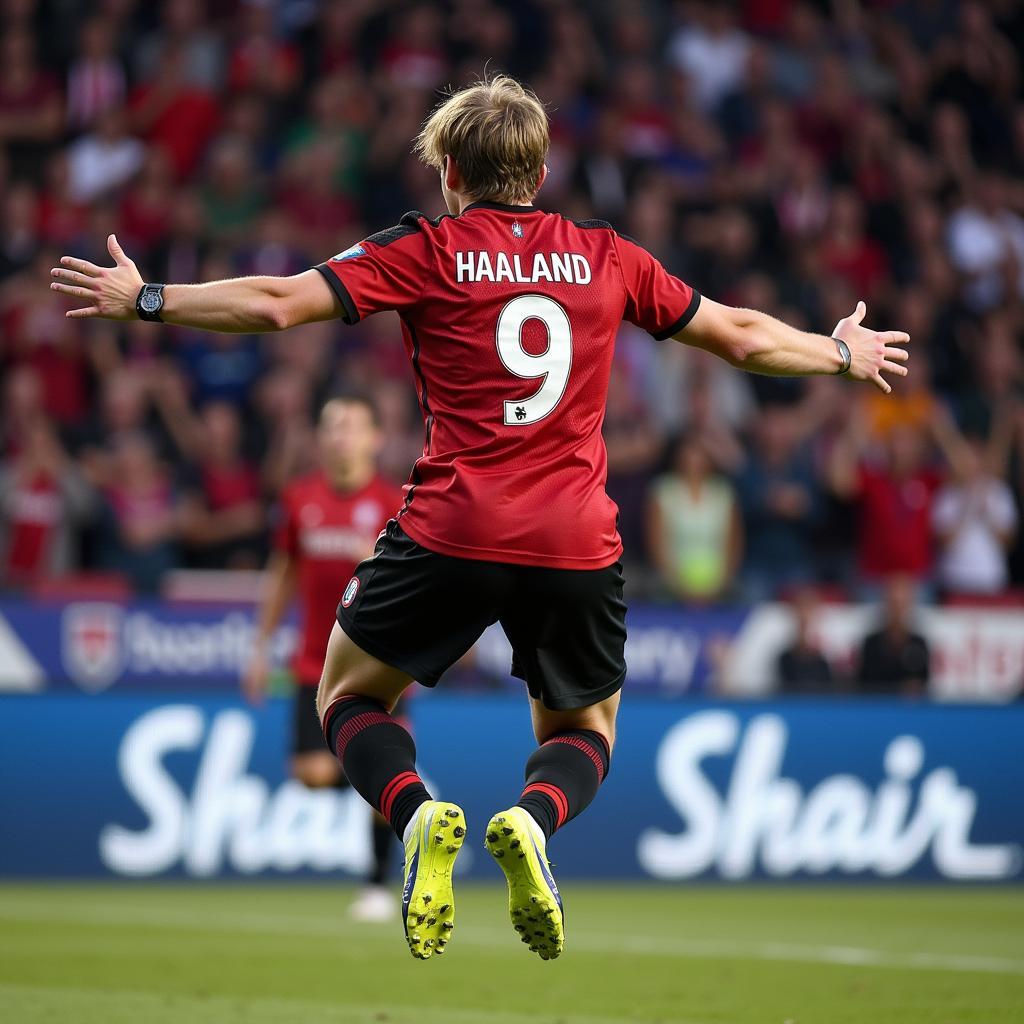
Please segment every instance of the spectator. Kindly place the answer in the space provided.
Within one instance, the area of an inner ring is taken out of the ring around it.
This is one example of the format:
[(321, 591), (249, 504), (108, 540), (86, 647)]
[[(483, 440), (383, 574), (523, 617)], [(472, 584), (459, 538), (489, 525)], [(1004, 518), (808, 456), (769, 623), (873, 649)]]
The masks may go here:
[(685, 601), (710, 602), (726, 596), (729, 592), (740, 560), (743, 536), (738, 504), (731, 486), (726, 479), (714, 473), (701, 439), (685, 434), (674, 446), (670, 472), (654, 480), (649, 494), (647, 516), (647, 539), (651, 560), (667, 593)]
[(63, 113), (60, 90), (54, 75), (38, 66), (35, 55), (35, 47), (31, 36), (23, 29), (9, 28), (0, 39), (0, 144), (4, 145), (15, 174), (29, 176), (37, 174), (50, 147), (56, 144), (63, 128)]
[(880, 627), (866, 637), (862, 645), (856, 679), (858, 692), (867, 695), (881, 695), (890, 694), (914, 697), (925, 696), (930, 675), (930, 657), (928, 644), (922, 635), (914, 630), (915, 592), (914, 581), (906, 576), (893, 576), (886, 582)]
[(980, 311), (988, 310), (1005, 300), (1024, 297), (1024, 218), (1008, 207), (1005, 182), (999, 175), (989, 173), (977, 176), (966, 189), (962, 205), (953, 214), (949, 221), (948, 240), (950, 255), (956, 268), (966, 276), (965, 296), (973, 309)]
[(705, 2), (691, 5), (693, 20), (679, 31), (670, 44), (670, 57), (675, 66), (687, 77), (688, 87), (698, 108), (707, 113), (713, 113), (724, 98), (740, 84), (744, 75), (750, 44), (748, 37), (736, 24), (732, 8), (727, 4)]
[(274, 27), (276, 5), (256, 0), (249, 0), (242, 5), (240, 30), (227, 63), (228, 86), (235, 92), (259, 92), (275, 98), (281, 98), (290, 93), (296, 82), (299, 70), (298, 55), (294, 47), (276, 38)]
[(779, 653), (776, 667), (777, 691), (784, 695), (816, 695), (834, 693), (836, 680), (832, 666), (821, 650), (815, 634), (815, 622), (817, 611), (817, 600), (812, 590), (804, 588), (795, 594), (790, 605), (793, 619), (794, 633), (791, 643)]
[(779, 588), (808, 582), (813, 572), (812, 540), (820, 513), (821, 499), (808, 453), (802, 448), (799, 414), (790, 407), (766, 406), (752, 425), (753, 449), (738, 476), (737, 488), (746, 534), (742, 579), (744, 592), (749, 600), (761, 600), (774, 596)]
[(0, 460), (18, 455), (28, 443), (29, 435), (39, 420), (46, 417), (43, 405), (43, 388), (37, 372), (29, 366), (21, 365), (10, 369), (3, 377), (3, 400), (0, 409)]
[(216, 144), (209, 155), (209, 167), (207, 184), (202, 193), (202, 198), (207, 231), (214, 240), (221, 243), (238, 243), (255, 224), (265, 202), (265, 197), (257, 175), (251, 151), (240, 140), (225, 138)]
[[(58, 3), (43, 23), (34, 0), (15, 0), (0, 37), (0, 369), (19, 405), (0, 409), (4, 460), (17, 457), (37, 416), (56, 422), (85, 475), (101, 489), (113, 483), (120, 439), (140, 432), (172, 472), (198, 479), (197, 410), (225, 400), (239, 412), (243, 458), (260, 478), (260, 503), (308, 461), (309, 409), (336, 381), (373, 390), (385, 411), (385, 471), (403, 480), (423, 445), (423, 422), (392, 317), (346, 329), (330, 322), (283, 336), (234, 337), (71, 322), (42, 282), (55, 255), (71, 251), (104, 263), (103, 239), (115, 229), (148, 280), (195, 281), (214, 275), (298, 273), (417, 207), (431, 216), (444, 212), (435, 179), (409, 153), (437, 86), (501, 69), (524, 75), (548, 106), (553, 134), (541, 204), (575, 219), (607, 217), (705, 295), (822, 331), (866, 297), (869, 323), (888, 319), (913, 337), (912, 374), (888, 395), (837, 396), (831, 382), (750, 378), (699, 351), (650, 339), (629, 325), (620, 332), (608, 413), (609, 485), (621, 504), (627, 558), (640, 560), (656, 456), (677, 433), (696, 435), (716, 472), (742, 480), (762, 467), (761, 410), (791, 404), (813, 444), (798, 453), (802, 488), (817, 498), (810, 519), (764, 521), (756, 486), (744, 494), (749, 568), (779, 529), (802, 543), (793, 553), (810, 578), (849, 580), (848, 537), (858, 532), (860, 585), (871, 591), (894, 566), (926, 582), (971, 531), (945, 537), (932, 496), (952, 470), (942, 501), (968, 485), (942, 409), (953, 409), (960, 428), (1002, 450), (988, 472), (991, 491), (1007, 473), (1018, 506), (1024, 498), (1022, 303), (1024, 299), (1024, 103), (1020, 12), (1013, 5), (964, 2), (840, 5), (832, 17), (807, 0), (771, 4), (594, 5), (575, 0), (519, 5), (485, 0), (381, 2), (203, 5), (197, 0), (162, 0), (155, 8), (108, 0), (76, 20)], [(1024, 544), (1019, 531), (1007, 561), (1006, 586), (1024, 586)], [(791, 580), (791, 565), (779, 557), (761, 576), (767, 594)], [(865, 428), (853, 447), (840, 429), (852, 398)], [(820, 528), (821, 491), (837, 484), (826, 529)]]
[(893, 573), (903, 574), (919, 582), (928, 579), (933, 569), (932, 504), (941, 481), (940, 474), (927, 461), (927, 435), (924, 430), (897, 424), (889, 431), (873, 460), (867, 457), (867, 435), (865, 419), (857, 409), (849, 417), (846, 431), (834, 446), (831, 458), (830, 473), (832, 489), (840, 499), (856, 502), (859, 570), (861, 581), (876, 586)]
[[(158, 428), (152, 424), (150, 414), (150, 400), (145, 377), (134, 367), (119, 367), (108, 372), (103, 381), (98, 410), (91, 420), (81, 424), (75, 433), (78, 455), (87, 478), (97, 487), (106, 488), (116, 483), (118, 459), (114, 456), (120, 448), (119, 440), (126, 437), (135, 439), (144, 438), (151, 453), (164, 453)], [(124, 458), (143, 458), (139, 446), (129, 446)]]
[(0, 244), (0, 279), (7, 278), (29, 266), (39, 249), (41, 242), (39, 231), (39, 201), (36, 189), (26, 182), (20, 182), (10, 187), (0, 201), (2, 205)]
[(173, 172), (166, 155), (160, 150), (151, 149), (147, 154), (141, 172), (135, 180), (122, 194), (119, 210), (121, 228), (118, 237), (123, 245), (131, 245), (145, 263), (150, 263), (150, 258), (159, 248), (161, 241), (167, 237), (175, 211), (173, 201)]
[(121, 187), (139, 171), (145, 159), (145, 149), (141, 142), (127, 134), (125, 113), (116, 107), (97, 115), (94, 132), (80, 138), (69, 150), (69, 191), (72, 199), (81, 202), (89, 202), (104, 194)]
[(59, 575), (77, 567), (76, 529), (92, 511), (94, 497), (91, 489), (62, 448), (52, 424), (39, 417), (28, 427), (20, 453), (6, 463), (0, 463), (0, 586), (26, 586), (44, 577)]
[(143, 80), (129, 95), (129, 108), (133, 131), (165, 153), (179, 178), (185, 178), (195, 171), (206, 146), (215, 131), (220, 115), (213, 95), (188, 80), (186, 72), (187, 55), (179, 48), (170, 47), (160, 53), (160, 59), (151, 77)]
[(201, 568), (256, 568), (263, 564), (265, 543), (266, 513), (264, 508), (258, 467), (243, 455), (241, 424), (237, 411), (225, 402), (214, 402), (205, 406), (196, 425), (196, 447), (191, 453), (196, 463), (196, 471), (187, 485), (183, 511), (183, 539)]
[(141, 77), (163, 61), (169, 53), (175, 52), (181, 60), (181, 79), (184, 84), (205, 91), (213, 91), (219, 86), (223, 77), (223, 48), (218, 35), (204, 25), (203, 6), (198, 0), (164, 0), (160, 28), (145, 38), (137, 50), (136, 69)]
[(85, 21), (79, 34), (77, 55), (69, 68), (67, 90), (67, 107), (69, 128), (76, 131), (90, 128), (101, 115), (122, 105), (126, 95), (126, 78), (124, 69), (116, 51), (116, 30), (113, 22), (101, 16), (94, 16)]
[(941, 488), (936, 497), (932, 515), (935, 532), (940, 548), (937, 570), (938, 583), (947, 592), (964, 595), (993, 595), (1006, 588), (1008, 581), (1007, 551), (1013, 539), (1018, 517), (1012, 492), (1006, 483), (992, 472), (990, 455), (984, 443), (976, 438), (965, 445), (964, 467), (960, 474)]
[(178, 564), (176, 541), (180, 533), (180, 511), (177, 498), (166, 469), (161, 465), (150, 442), (142, 433), (127, 433), (119, 436), (112, 445), (110, 478), (103, 491), (105, 501), (99, 524), (97, 563), (99, 568), (125, 575), (136, 588), (147, 592), (157, 589), (164, 574)]

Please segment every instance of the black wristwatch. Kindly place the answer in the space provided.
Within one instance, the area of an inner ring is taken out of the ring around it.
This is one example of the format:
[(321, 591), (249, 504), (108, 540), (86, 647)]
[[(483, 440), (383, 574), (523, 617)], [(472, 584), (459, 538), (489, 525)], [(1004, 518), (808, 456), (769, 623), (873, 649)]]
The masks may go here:
[(849, 371), (852, 361), (852, 356), (849, 348), (846, 342), (839, 338), (833, 336), (832, 340), (835, 342), (838, 351), (843, 361), (842, 367), (835, 372), (838, 375), (844, 374)]
[(141, 287), (136, 300), (136, 311), (141, 320), (150, 322), (163, 323), (160, 313), (163, 307), (164, 301), (163, 293), (165, 285), (161, 283), (146, 283)]

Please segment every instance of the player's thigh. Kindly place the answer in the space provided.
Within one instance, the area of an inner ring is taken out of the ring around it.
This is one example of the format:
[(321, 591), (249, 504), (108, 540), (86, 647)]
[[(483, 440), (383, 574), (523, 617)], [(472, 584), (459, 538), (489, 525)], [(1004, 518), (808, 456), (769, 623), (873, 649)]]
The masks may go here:
[(557, 570), (524, 568), (517, 578), (516, 596), (502, 611), (501, 622), (513, 649), (512, 673), (526, 681), (529, 693), (539, 708), (553, 713), (543, 721), (556, 721), (556, 713), (577, 712), (576, 718), (600, 721), (606, 729), (613, 722), (618, 693), (625, 679), (625, 606), (621, 566), (617, 563), (599, 570)]
[[(443, 674), (471, 648), (485, 628), (497, 620), (499, 607), (513, 581), (509, 566), (443, 555), (424, 548), (409, 537), (394, 520), (378, 541), (374, 557), (360, 564), (345, 590), (336, 614), (338, 622), (349, 643), (378, 662), (396, 669), (401, 675), (382, 679), (381, 685), (396, 685), (390, 696), (398, 695), (397, 683), (403, 676), (430, 688), (437, 684)], [(330, 664), (325, 670), (325, 683), (335, 672)]]
[(390, 711), (413, 680), (409, 674), (378, 659), (364, 650), (344, 631), (339, 623), (335, 623), (330, 638), (316, 701), (317, 711), (322, 721), (326, 708), (343, 696), (357, 695), (377, 700)]
[(616, 722), (622, 691), (617, 691), (611, 696), (591, 706), (567, 710), (553, 710), (544, 706), (540, 699), (531, 697), (531, 714), (535, 736), (539, 743), (543, 743), (554, 734), (573, 729), (582, 729), (597, 732), (606, 739), (610, 750), (614, 747), (616, 731)]

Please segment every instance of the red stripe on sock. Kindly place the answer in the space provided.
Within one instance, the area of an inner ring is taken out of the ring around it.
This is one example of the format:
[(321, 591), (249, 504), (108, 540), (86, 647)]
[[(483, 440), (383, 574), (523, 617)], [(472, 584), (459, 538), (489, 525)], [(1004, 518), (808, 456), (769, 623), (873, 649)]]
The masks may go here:
[(564, 792), (558, 787), (548, 783), (534, 783), (527, 786), (523, 791), (522, 796), (525, 796), (531, 792), (539, 792), (551, 799), (555, 806), (558, 817), (555, 828), (560, 828), (567, 819), (569, 810), (568, 800)]
[(330, 745), (330, 724), (336, 712), (342, 703), (354, 700), (359, 699), (357, 695), (344, 695), (333, 700), (325, 711), (322, 720), (322, 729), (325, 737), (325, 741)]
[(547, 740), (544, 745), (555, 743), (563, 743), (579, 749), (587, 755), (593, 763), (597, 772), (599, 785), (603, 780), (605, 772), (603, 760), (599, 751), (591, 744), (581, 737), (572, 735), (560, 735)]
[(382, 804), (388, 799), (391, 790), (397, 783), (415, 775), (413, 771), (406, 771), (400, 773), (394, 777), (386, 784), (381, 793), (379, 802)]
[(420, 777), (414, 772), (404, 772), (392, 779), (382, 791), (380, 803), (380, 811), (383, 817), (390, 821), (392, 807), (397, 796), (406, 788), (417, 783), (422, 784)]

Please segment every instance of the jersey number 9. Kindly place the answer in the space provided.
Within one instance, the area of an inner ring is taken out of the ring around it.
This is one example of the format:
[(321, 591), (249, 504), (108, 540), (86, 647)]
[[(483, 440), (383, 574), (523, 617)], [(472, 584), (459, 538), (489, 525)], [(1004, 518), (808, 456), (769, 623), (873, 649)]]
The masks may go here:
[[(506, 368), (515, 376), (526, 379), (544, 378), (538, 390), (527, 397), (504, 402), (504, 423), (513, 426), (526, 426), (542, 420), (552, 412), (564, 395), (572, 363), (572, 333), (567, 313), (559, 303), (546, 296), (531, 294), (512, 299), (503, 308), (497, 322), (496, 339), (498, 354)], [(538, 319), (546, 329), (548, 341), (546, 351), (533, 356), (523, 348), (522, 337), (524, 324), (531, 319)]]

